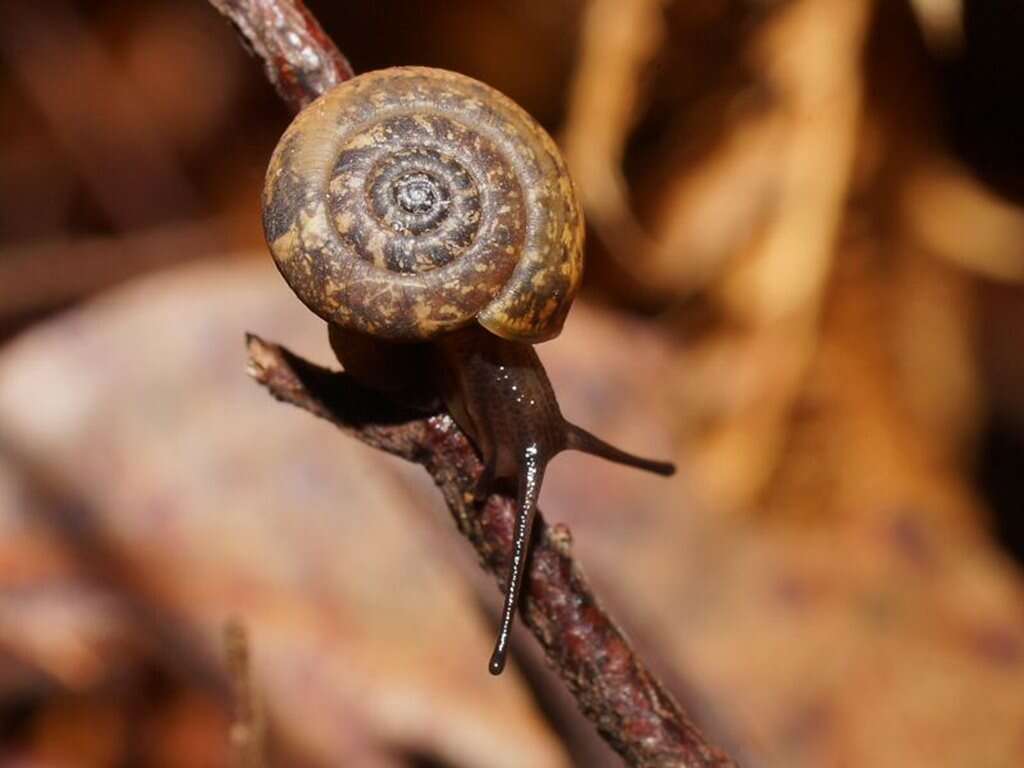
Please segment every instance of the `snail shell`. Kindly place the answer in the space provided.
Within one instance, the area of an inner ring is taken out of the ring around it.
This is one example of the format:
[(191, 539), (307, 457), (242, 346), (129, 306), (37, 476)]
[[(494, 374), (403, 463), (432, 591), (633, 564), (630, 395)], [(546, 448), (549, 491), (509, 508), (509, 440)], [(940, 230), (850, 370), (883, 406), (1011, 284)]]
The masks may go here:
[(477, 322), (493, 333), (509, 340), (533, 343), (558, 335), (582, 273), (583, 218), (571, 179), (552, 139), (524, 110), (502, 94), (476, 80), (444, 70), (404, 67), (366, 73), (334, 88), (299, 114), (283, 135), (271, 159), (262, 199), (265, 235), (280, 272), (302, 301), (325, 321), (350, 329), (393, 340), (425, 339)]

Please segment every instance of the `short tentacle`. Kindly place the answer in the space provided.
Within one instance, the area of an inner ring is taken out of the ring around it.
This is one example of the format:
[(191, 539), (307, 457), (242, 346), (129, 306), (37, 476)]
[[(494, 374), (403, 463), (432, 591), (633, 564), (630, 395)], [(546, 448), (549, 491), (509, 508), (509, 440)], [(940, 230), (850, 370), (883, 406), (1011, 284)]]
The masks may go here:
[(566, 449), (576, 450), (603, 458), (607, 460), (664, 476), (672, 476), (675, 472), (675, 464), (657, 461), (636, 456), (613, 446), (580, 427), (566, 421)]

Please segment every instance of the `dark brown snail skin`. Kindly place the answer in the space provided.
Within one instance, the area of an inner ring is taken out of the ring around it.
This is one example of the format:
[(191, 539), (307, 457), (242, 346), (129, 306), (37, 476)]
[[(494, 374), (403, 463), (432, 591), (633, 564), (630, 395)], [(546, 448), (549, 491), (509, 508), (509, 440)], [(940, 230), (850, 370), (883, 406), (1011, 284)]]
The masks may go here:
[(335, 87), (298, 115), (283, 135), (270, 161), (262, 200), (264, 231), (279, 271), (302, 301), (328, 324), (331, 345), (346, 371), (365, 385), (401, 396), (433, 391), (479, 450), (484, 466), (477, 497), (484, 500), (497, 481), (514, 481), (518, 498), (513, 553), (499, 635), (489, 668), (496, 675), (504, 669), (511, 626), (521, 593), (532, 524), (546, 464), (558, 453), (571, 448), (660, 474), (672, 474), (674, 466), (628, 455), (565, 420), (533, 345), (558, 335), (582, 277), (583, 219), (571, 178), (553, 140), (528, 114), (501, 93), (473, 79), (444, 70), (404, 67), (366, 73)]

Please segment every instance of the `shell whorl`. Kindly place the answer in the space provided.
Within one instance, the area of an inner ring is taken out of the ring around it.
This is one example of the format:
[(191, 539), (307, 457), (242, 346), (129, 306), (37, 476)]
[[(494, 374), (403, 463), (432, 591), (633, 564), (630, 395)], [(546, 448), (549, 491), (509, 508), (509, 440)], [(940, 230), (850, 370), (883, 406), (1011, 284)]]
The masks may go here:
[(475, 321), (503, 338), (533, 343), (554, 337), (560, 330), (581, 278), (583, 219), (572, 182), (553, 140), (523, 109), (495, 90), (470, 78), (444, 70), (406, 67), (369, 72), (335, 87), (298, 115), (283, 135), (271, 159), (263, 195), (263, 229), (278, 268), (303, 303), (328, 322), (376, 336), (398, 340), (426, 339)]

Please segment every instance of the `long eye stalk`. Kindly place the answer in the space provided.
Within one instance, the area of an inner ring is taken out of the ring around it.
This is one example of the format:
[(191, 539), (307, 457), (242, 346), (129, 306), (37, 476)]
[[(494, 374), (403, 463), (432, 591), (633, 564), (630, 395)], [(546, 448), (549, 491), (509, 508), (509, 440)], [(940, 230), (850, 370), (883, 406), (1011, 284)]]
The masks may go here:
[[(541, 486), (549, 456), (542, 456), (537, 444), (531, 444), (523, 451), (518, 480), (516, 516), (513, 535), (513, 553), (498, 636), (489, 664), (489, 671), (494, 675), (500, 675), (506, 665), (511, 629), (521, 596), (529, 549), (529, 544)], [(673, 464), (645, 459), (618, 449), (579, 427), (565, 422), (565, 448), (581, 451), (614, 462), (665, 476), (674, 474), (675, 468)]]
[(536, 445), (530, 445), (524, 451), (518, 480), (517, 507), (513, 536), (513, 552), (500, 627), (494, 651), (489, 662), (489, 671), (494, 675), (500, 675), (506, 664), (511, 628), (520, 597), (529, 549), (529, 542), (540, 490), (546, 465), (539, 455), (540, 451)]

